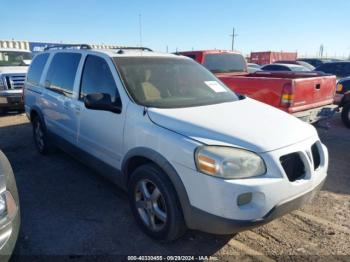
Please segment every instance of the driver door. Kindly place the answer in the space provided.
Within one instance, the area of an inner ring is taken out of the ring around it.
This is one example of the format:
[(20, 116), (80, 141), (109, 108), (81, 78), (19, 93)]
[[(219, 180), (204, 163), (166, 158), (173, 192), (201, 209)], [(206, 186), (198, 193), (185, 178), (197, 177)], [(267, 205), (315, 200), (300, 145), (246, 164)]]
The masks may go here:
[(120, 114), (107, 111), (92, 110), (85, 107), (83, 100), (86, 95), (94, 93), (105, 93), (110, 95), (113, 101), (120, 98), (118, 88), (111, 69), (113, 64), (102, 56), (94, 55), (87, 55), (82, 72), (80, 87), (79, 97), (77, 101), (76, 109), (79, 116), (79, 122), (77, 142), (79, 148), (108, 164), (113, 167), (119, 169), (121, 165), (121, 157), (123, 141), (123, 133), (125, 118), (125, 105)]

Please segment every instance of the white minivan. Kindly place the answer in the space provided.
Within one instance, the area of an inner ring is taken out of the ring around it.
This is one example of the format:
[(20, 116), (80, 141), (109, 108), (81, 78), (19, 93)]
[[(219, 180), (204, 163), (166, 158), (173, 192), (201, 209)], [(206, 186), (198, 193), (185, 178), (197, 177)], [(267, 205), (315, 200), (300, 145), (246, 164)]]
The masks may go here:
[(187, 228), (218, 234), (230, 234), (261, 225), (296, 209), (312, 198), (322, 185), (327, 175), (328, 163), (328, 150), (321, 142), (314, 127), (272, 107), (232, 92), (210, 72), (190, 58), (175, 55), (158, 53), (146, 48), (127, 48), (112, 50), (95, 50), (86, 45), (51, 48), (37, 55), (30, 66), (24, 92), (26, 113), (32, 123), (34, 139), (37, 149), (45, 155), (54, 144), (108, 177), (127, 191), (132, 211), (138, 224), (150, 236), (156, 239), (171, 241), (181, 236)]

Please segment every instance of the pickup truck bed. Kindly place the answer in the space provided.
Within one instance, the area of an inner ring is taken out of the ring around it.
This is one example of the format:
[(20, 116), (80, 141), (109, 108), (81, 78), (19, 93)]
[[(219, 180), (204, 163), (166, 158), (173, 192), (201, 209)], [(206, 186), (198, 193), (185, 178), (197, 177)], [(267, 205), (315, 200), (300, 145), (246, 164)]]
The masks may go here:
[[(205, 66), (213, 72), (224, 83), (235, 92), (242, 94), (280, 109), (293, 115), (307, 122), (313, 123), (330, 116), (333, 108), (333, 101), (336, 90), (336, 77), (318, 72), (272, 72), (260, 71), (250, 74), (247, 72), (244, 58), (238, 53), (227, 51), (212, 50), (214, 51), (204, 51), (182, 52), (181, 54), (192, 58)], [(235, 69), (235, 72), (226, 72), (228, 68)], [(209, 55), (210, 59), (206, 60)]]

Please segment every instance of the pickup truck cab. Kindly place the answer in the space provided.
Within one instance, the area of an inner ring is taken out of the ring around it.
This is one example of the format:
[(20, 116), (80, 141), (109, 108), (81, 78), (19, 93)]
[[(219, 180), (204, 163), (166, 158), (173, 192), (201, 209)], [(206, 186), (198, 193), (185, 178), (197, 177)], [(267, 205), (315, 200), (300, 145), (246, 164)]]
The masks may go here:
[(0, 49), (0, 113), (1, 113), (10, 109), (23, 109), (23, 101), (22, 97), (24, 84), (26, 75), (31, 59), (31, 54), (29, 51), (18, 49)]
[(34, 141), (39, 153), (47, 154), (51, 146), (56, 145), (109, 178), (127, 191), (132, 212), (138, 224), (152, 238), (171, 241), (182, 235), (187, 228), (218, 234), (229, 234), (264, 224), (297, 208), (313, 197), (326, 178), (328, 166), (328, 151), (319, 138), (315, 128), (279, 110), (249, 98), (235, 94), (217, 79), (211, 72), (187, 57), (153, 52), (145, 48), (137, 49), (95, 50), (85, 45), (80, 48), (51, 49), (37, 55), (30, 66), (24, 91), (26, 114), (32, 123)]
[(235, 92), (246, 95), (252, 98), (270, 105), (293, 115), (309, 123), (313, 123), (325, 118), (330, 117), (334, 111), (333, 100), (335, 94), (336, 84), (336, 77), (330, 76), (315, 72), (291, 72), (287, 71), (273, 72), (262, 72), (248, 73), (245, 59), (240, 53), (228, 51), (212, 50), (206, 51), (197, 51), (181, 52), (178, 54), (190, 57), (210, 70), (224, 83)]

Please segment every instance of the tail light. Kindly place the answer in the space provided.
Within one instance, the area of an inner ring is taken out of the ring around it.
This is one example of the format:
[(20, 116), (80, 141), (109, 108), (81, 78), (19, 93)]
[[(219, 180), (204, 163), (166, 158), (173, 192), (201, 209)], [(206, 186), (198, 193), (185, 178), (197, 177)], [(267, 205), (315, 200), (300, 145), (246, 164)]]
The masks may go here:
[(293, 105), (294, 99), (294, 89), (292, 85), (292, 84), (287, 83), (289, 84), (285, 84), (283, 87), (281, 99), (281, 106), (285, 107), (289, 107)]

